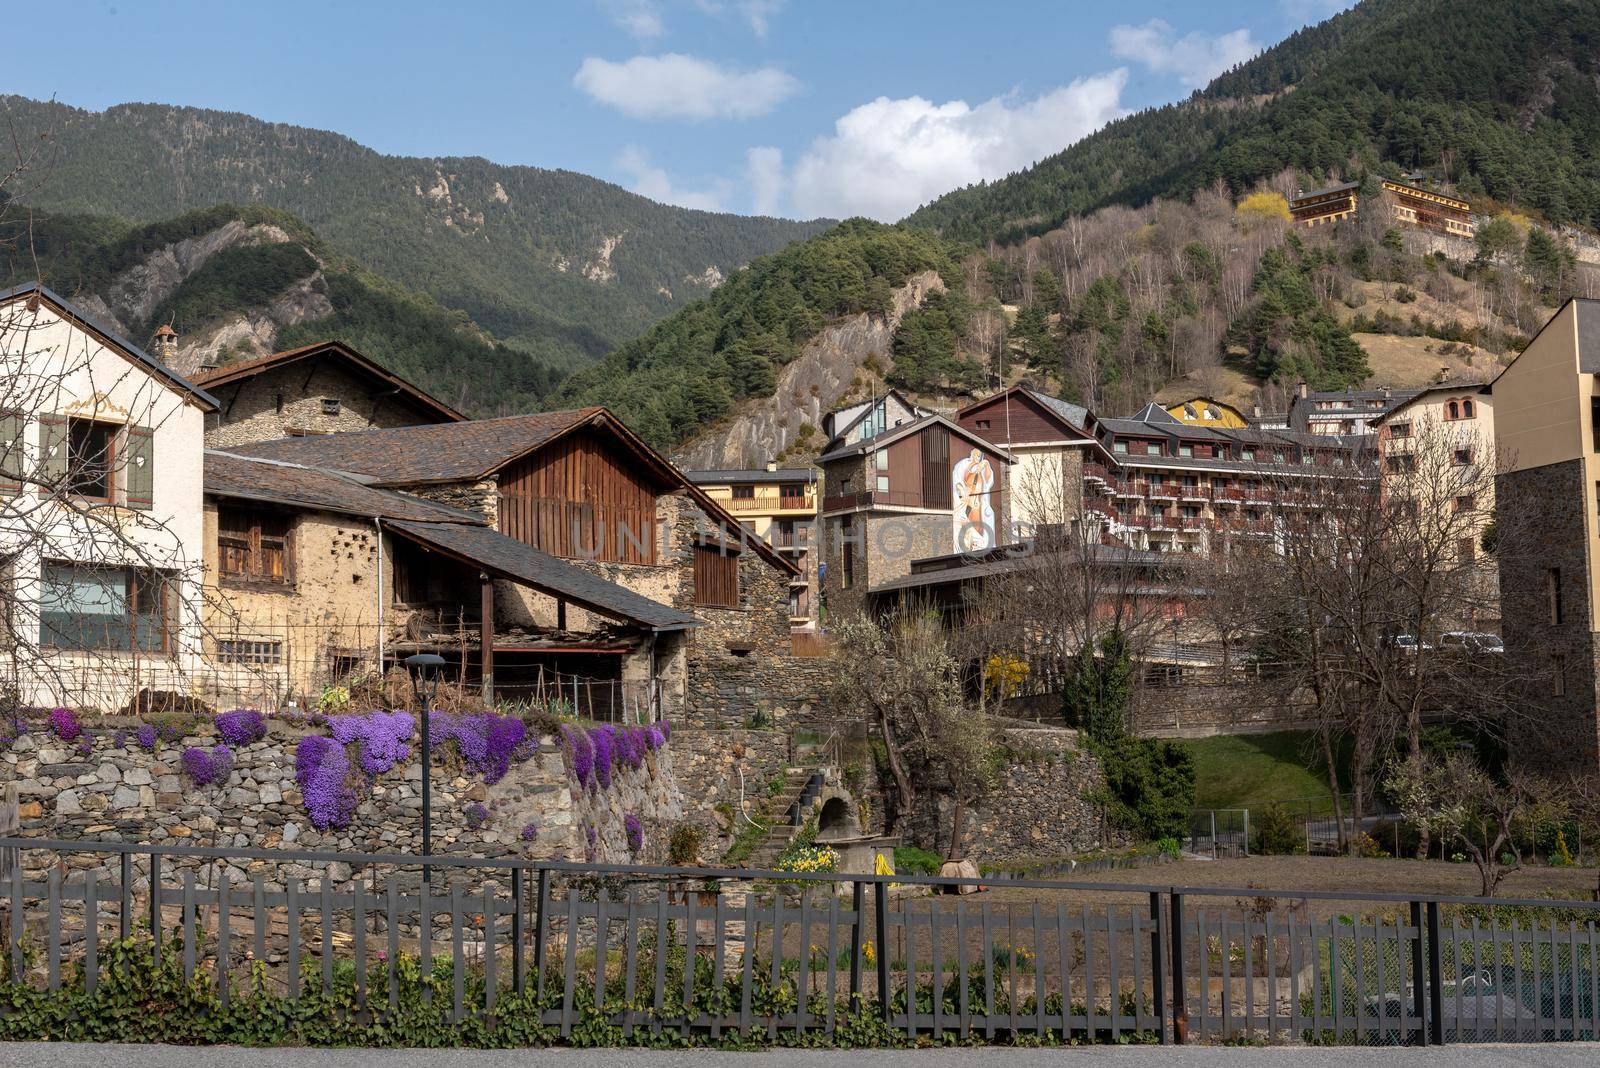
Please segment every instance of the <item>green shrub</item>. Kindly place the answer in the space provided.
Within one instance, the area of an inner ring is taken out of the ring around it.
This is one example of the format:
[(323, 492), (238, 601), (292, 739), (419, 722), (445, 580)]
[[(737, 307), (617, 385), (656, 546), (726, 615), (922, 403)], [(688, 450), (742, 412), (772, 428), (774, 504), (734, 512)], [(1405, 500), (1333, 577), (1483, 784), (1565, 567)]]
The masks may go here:
[(938, 876), (943, 863), (942, 858), (932, 852), (913, 846), (896, 846), (893, 859), (896, 873), (906, 875)]
[(1157, 841), (1163, 838), (1180, 838), (1186, 833), (1188, 816), (1194, 805), (1196, 776), (1192, 757), (1186, 747), (1168, 740), (1126, 737), (1095, 743), (1090, 747), (1101, 763), (1107, 784), (1094, 799), (1104, 804), (1110, 822), (1141, 840)]
[(685, 822), (677, 825), (670, 835), (668, 846), (668, 858), (670, 863), (676, 866), (689, 866), (699, 863), (701, 850), (705, 836), (702, 828), (694, 824)]
[(1265, 806), (1252, 822), (1252, 850), (1260, 854), (1271, 855), (1302, 853), (1304, 845), (1301, 827), (1283, 804), (1274, 802)]

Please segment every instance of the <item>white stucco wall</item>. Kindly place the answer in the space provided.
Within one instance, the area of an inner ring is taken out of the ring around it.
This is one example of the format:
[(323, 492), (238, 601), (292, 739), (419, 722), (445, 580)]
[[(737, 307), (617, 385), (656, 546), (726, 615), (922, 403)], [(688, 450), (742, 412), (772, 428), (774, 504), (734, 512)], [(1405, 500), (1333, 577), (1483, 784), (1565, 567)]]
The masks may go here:
[[(152, 429), (152, 508), (138, 511), (125, 506), (126, 473), (114, 462), (119, 490), (109, 505), (70, 505), (34, 485), (0, 499), (0, 553), (13, 556), (6, 579), (14, 621), (5, 636), (21, 635), (10, 666), (27, 702), (105, 708), (125, 702), (138, 687), (184, 690), (200, 659), (200, 596), (203, 556), (203, 409), (198, 401), (41, 304), (35, 311), (19, 301), (0, 308), (0, 409), (19, 412), (24, 420), (22, 470), (42, 474), (41, 417), (57, 415)], [(171, 574), (178, 587), (171, 653), (85, 652), (38, 651), (39, 570), (45, 560), (162, 570)]]

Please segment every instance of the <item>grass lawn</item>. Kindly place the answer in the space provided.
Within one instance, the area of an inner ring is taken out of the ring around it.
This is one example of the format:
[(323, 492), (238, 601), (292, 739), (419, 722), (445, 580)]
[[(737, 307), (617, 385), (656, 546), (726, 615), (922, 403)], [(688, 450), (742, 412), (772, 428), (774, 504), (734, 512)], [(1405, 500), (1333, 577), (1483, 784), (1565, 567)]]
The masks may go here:
[(1306, 731), (1286, 731), (1247, 735), (1226, 735), (1183, 741), (1193, 756), (1197, 775), (1196, 798), (1197, 808), (1260, 808), (1273, 801), (1303, 801), (1310, 798), (1315, 809), (1331, 809), (1331, 800), (1323, 772), (1307, 768), (1307, 757), (1313, 750), (1312, 735)]

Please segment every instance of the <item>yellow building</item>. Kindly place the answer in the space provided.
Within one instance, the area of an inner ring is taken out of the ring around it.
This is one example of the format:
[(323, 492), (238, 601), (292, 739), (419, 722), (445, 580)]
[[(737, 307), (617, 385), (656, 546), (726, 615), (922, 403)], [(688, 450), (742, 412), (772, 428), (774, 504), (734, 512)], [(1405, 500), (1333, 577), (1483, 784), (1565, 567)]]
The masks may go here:
[(702, 470), (684, 472), (689, 480), (738, 519), (750, 536), (761, 539), (797, 564), (801, 573), (791, 579), (789, 593), (791, 625), (796, 630), (814, 630), (817, 622), (813, 601), (815, 569), (813, 546), (817, 516), (816, 472), (810, 468), (781, 468), (769, 463), (764, 469)]
[[(1390, 179), (1381, 181), (1382, 199), (1390, 209), (1396, 222), (1455, 236), (1472, 238), (1475, 231), (1470, 204), (1465, 200), (1416, 185)], [(1295, 224), (1310, 227), (1325, 225), (1356, 216), (1359, 210), (1360, 182), (1349, 181), (1298, 195), (1290, 200), (1290, 210)]]
[(1233, 406), (1205, 397), (1194, 397), (1168, 406), (1164, 409), (1176, 419), (1184, 424), (1241, 429), (1251, 426), (1249, 420)]

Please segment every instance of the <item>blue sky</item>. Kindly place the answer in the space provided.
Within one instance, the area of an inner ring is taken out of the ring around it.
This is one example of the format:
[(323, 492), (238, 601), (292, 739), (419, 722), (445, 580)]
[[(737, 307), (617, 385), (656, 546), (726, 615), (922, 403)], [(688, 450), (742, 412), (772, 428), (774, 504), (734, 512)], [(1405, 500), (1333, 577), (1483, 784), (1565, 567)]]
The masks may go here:
[(95, 109), (137, 100), (241, 111), (264, 119), (338, 131), (382, 152), (420, 156), (479, 155), (504, 163), (566, 168), (606, 178), (658, 200), (718, 210), (803, 217), (864, 214), (891, 220), (952, 187), (1002, 175), (1058, 150), (1120, 114), (1181, 98), (1219, 71), (1347, 5), (1349, 0), (1257, 0), (996, 3), (882, 0), (535, 0), (452, 4), (345, 0), (265, 4), (57, 0), (48, 17), (72, 31), (51, 47), (12, 50), (0, 72), (0, 90)]

